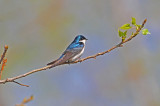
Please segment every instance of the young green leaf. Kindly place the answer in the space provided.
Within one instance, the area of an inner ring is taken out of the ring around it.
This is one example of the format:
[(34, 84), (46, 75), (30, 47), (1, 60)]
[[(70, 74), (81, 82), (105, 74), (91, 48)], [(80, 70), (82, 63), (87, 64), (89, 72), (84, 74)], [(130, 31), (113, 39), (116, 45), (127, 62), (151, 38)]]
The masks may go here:
[(126, 30), (132, 28), (130, 25), (131, 24), (125, 24), (121, 26), (120, 29)]
[(127, 31), (123, 32), (119, 30), (118, 29), (119, 35), (119, 37), (126, 38), (127, 34)]
[(122, 43), (124, 41), (127, 35), (127, 31), (125, 31), (122, 37)]
[(132, 25), (136, 25), (136, 18), (132, 17), (132, 22), (131, 20)]
[(152, 34), (147, 30), (149, 29), (143, 29), (142, 32), (143, 35)]
[(122, 37), (123, 36), (123, 32), (118, 29), (119, 35), (119, 37)]

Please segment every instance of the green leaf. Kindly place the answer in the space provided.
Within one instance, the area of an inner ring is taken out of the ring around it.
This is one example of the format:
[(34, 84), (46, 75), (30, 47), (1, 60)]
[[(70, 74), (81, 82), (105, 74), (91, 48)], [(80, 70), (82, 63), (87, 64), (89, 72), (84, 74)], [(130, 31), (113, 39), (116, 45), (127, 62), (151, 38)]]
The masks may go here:
[(123, 40), (123, 37), (125, 39), (127, 35), (127, 31), (123, 32), (119, 30), (118, 29), (119, 34), (119, 38), (120, 36)]
[(132, 17), (132, 22), (131, 20), (132, 25), (136, 25), (136, 18)]
[(143, 35), (152, 34), (147, 30), (149, 29), (143, 29), (142, 32)]
[(123, 32), (118, 29), (119, 35), (119, 37), (122, 37), (123, 36)]
[(130, 25), (131, 24), (125, 24), (121, 26), (120, 29), (126, 30), (132, 28)]
[(125, 38), (127, 34), (127, 31), (125, 31), (124, 34)]

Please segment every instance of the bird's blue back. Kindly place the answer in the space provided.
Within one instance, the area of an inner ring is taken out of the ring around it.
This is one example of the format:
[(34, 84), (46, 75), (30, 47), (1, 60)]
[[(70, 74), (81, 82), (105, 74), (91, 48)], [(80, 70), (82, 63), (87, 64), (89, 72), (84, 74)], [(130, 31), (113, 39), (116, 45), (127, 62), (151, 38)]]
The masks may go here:
[(82, 35), (78, 35), (74, 40), (67, 48), (66, 50), (72, 49), (76, 48), (77, 50), (78, 48), (81, 49), (85, 46), (84, 45), (82, 42), (79, 42), (81, 38)]

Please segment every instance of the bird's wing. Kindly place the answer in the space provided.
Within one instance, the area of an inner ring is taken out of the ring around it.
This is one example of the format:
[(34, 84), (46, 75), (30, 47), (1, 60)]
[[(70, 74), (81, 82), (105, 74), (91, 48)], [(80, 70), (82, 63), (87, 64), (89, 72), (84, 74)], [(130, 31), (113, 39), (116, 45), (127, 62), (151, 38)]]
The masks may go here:
[(74, 56), (74, 53), (73, 53), (69, 51), (65, 51), (60, 58), (54, 61), (47, 64), (48, 65), (52, 65), (52, 67), (51, 68), (56, 66), (59, 65), (63, 64), (68, 60)]
[(76, 46), (75, 46), (71, 48), (68, 47), (65, 51), (61, 56), (60, 58), (47, 64), (48, 65), (52, 65), (52, 67), (51, 68), (56, 66), (59, 65), (63, 64), (68, 60), (72, 58), (78, 54), (79, 53), (80, 53), (83, 47), (84, 46), (79, 46), (79, 48), (77, 44)]

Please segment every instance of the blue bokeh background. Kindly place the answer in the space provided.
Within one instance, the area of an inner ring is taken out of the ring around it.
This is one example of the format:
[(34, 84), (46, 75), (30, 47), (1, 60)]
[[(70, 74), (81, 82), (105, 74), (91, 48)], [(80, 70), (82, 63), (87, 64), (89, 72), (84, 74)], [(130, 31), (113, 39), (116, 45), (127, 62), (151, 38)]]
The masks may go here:
[(33, 95), (35, 99), (26, 105), (31, 106), (159, 106), (160, 104), (160, 57), (160, 38), (159, 34), (160, 26), (160, 16), (159, 12), (160, 8), (160, 0), (24, 0), (0, 0), (0, 53), (3, 53), (3, 45), (8, 45), (9, 49), (6, 56), (8, 61), (2, 76), (3, 79), (16, 76), (27, 72), (34, 69), (43, 67), (49, 62), (59, 57), (61, 54), (74, 38), (78, 34), (82, 34), (89, 39), (86, 44), (86, 48), (83, 57), (95, 54), (106, 50), (119, 43), (121, 40), (118, 36), (118, 27), (131, 21), (131, 17), (136, 17), (138, 24), (141, 24), (146, 17), (148, 20), (145, 26), (151, 33), (151, 35), (144, 36), (140, 34), (131, 41), (125, 44), (123, 48), (119, 48), (103, 56), (101, 56), (96, 59), (91, 59), (81, 63), (70, 65), (65, 65), (53, 68), (45, 71), (39, 72), (18, 80), (16, 80), (31, 87), (23, 87), (13, 83), (8, 83), (4, 85), (0, 85), (0, 106), (12, 106), (20, 103), (25, 97), (28, 98)]

